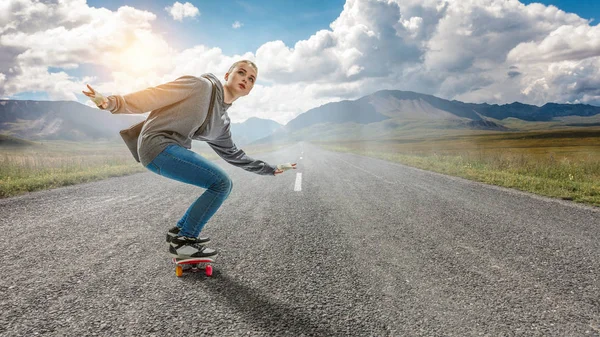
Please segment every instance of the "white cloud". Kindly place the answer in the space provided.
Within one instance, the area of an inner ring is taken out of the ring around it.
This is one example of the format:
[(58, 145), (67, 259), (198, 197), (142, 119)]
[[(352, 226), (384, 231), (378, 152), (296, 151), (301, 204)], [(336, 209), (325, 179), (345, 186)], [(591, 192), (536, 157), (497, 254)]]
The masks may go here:
[(200, 11), (195, 6), (188, 2), (181, 4), (180, 2), (176, 2), (171, 6), (165, 7), (165, 9), (171, 16), (174, 20), (178, 21), (182, 21), (186, 17), (195, 17), (200, 15)]
[(590, 57), (595, 57), (600, 56), (600, 26), (589, 26), (586, 22), (573, 25), (563, 25), (550, 32), (545, 38), (540, 41), (525, 42), (520, 44), (508, 53), (508, 60), (516, 63), (521, 62), (558, 62), (568, 60), (581, 60)]
[[(4, 32), (0, 37), (0, 71), (6, 75), (5, 85), (0, 85), (0, 95), (12, 96), (20, 92), (35, 91), (47, 91), (50, 97), (64, 99), (75, 99), (77, 80), (62, 72), (49, 72), (48, 67), (67, 69), (73, 69), (84, 63), (97, 65), (116, 73), (126, 71), (148, 85), (148, 79), (154, 74), (167, 72), (172, 66), (172, 55), (174, 51), (163, 38), (152, 31), (151, 22), (157, 17), (152, 13), (125, 6), (114, 12), (108, 10), (87, 7), (84, 1), (68, 1), (43, 4), (30, 2), (25, 5), (17, 0), (10, 3), (12, 17), (4, 19), (5, 26), (1, 28)], [(115, 89), (132, 86), (119, 81)], [(65, 85), (69, 80), (76, 85)], [(76, 12), (71, 8), (78, 8)]]
[[(474, 0), (449, 1), (441, 0), (348, 0), (338, 18), (326, 29), (316, 32), (309, 38), (288, 46), (283, 41), (267, 41), (255, 51), (249, 51), (241, 55), (227, 55), (217, 46), (196, 45), (177, 51), (152, 27), (156, 14), (126, 6), (113, 11), (89, 7), (84, 0), (65, 0), (55, 3), (30, 0), (8, 0), (0, 3), (0, 97), (10, 97), (22, 92), (44, 91), (53, 99), (82, 99), (80, 93), (87, 82), (105, 94), (130, 92), (169, 81), (183, 75), (210, 72), (222, 78), (232, 63), (240, 59), (252, 59), (259, 66), (258, 81), (252, 93), (236, 102), (229, 111), (234, 123), (256, 116), (286, 123), (302, 112), (331, 101), (356, 98), (383, 89), (408, 90), (471, 102), (508, 103), (516, 101), (532, 104), (543, 104), (547, 102), (575, 102), (600, 104), (600, 28), (581, 18), (552, 6), (537, 4), (524, 5), (518, 1)], [(196, 7), (176, 2), (168, 10), (175, 20), (200, 15)], [(65, 71), (76, 68), (83, 64), (102, 68), (103, 78), (69, 76)]]
[[(331, 30), (319, 31), (307, 40), (297, 42), (293, 48), (285, 45), (280, 41), (266, 43), (257, 50), (257, 62), (264, 65), (262, 77), (281, 84), (301, 81), (323, 83), (363, 83), (354, 90), (354, 98), (386, 87), (423, 92), (451, 99), (459, 99), (495, 103), (505, 103), (517, 100), (532, 104), (542, 104), (549, 100), (560, 100), (557, 93), (547, 96), (533, 94), (539, 86), (539, 79), (547, 77), (549, 87), (558, 86), (558, 77), (550, 76), (548, 65), (538, 64), (568, 60), (596, 59), (599, 55), (599, 27), (590, 27), (589, 22), (575, 15), (564, 12), (555, 7), (538, 4), (525, 5), (517, 1), (474, 0), (456, 1), (433, 0), (429, 1), (369, 1), (347, 0), (342, 13), (331, 25)], [(574, 98), (600, 103), (600, 97), (577, 92), (590, 85), (563, 87), (567, 95), (561, 95), (562, 101), (570, 101)], [(588, 76), (580, 73), (579, 77), (585, 76), (585, 83), (590, 83)], [(516, 66), (520, 71), (511, 70), (510, 66)], [(587, 68), (593, 68), (591, 60)]]
[(238, 21), (236, 21), (232, 24), (232, 28), (237, 29), (242, 27), (243, 25), (244, 24)]

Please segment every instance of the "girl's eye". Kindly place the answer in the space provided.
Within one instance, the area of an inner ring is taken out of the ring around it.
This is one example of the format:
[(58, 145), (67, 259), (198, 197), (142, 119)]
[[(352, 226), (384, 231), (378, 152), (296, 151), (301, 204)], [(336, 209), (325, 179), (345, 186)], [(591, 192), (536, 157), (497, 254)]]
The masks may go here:
[(248, 79), (253, 83), (254, 83), (254, 79), (252, 78)]

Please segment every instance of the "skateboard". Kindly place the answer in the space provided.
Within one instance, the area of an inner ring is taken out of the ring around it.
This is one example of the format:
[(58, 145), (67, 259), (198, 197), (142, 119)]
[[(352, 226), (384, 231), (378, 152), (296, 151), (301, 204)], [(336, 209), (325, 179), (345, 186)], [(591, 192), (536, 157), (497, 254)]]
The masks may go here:
[[(181, 277), (184, 272), (198, 272), (204, 270), (206, 276), (212, 276), (213, 270), (212, 263), (214, 263), (214, 259), (208, 258), (192, 258), (186, 259), (172, 258), (173, 262), (176, 266), (175, 272), (177, 277)], [(187, 267), (183, 266), (190, 265)]]

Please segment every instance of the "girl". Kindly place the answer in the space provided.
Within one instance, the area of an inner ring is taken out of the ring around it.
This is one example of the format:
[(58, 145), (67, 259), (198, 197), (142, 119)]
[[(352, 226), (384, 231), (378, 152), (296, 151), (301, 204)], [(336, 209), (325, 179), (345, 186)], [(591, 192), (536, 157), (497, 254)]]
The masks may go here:
[(250, 94), (257, 77), (257, 66), (249, 60), (241, 60), (233, 64), (223, 78), (227, 82), (223, 85), (214, 74), (205, 74), (201, 77), (183, 76), (171, 82), (122, 96), (117, 94), (105, 97), (87, 85), (89, 91), (83, 91), (100, 109), (107, 110), (114, 114), (150, 112), (138, 136), (136, 134), (132, 152), (138, 161), (151, 171), (165, 177), (198, 186), (207, 189), (188, 209), (176, 226), (169, 230), (167, 236), (170, 254), (176, 258), (214, 257), (218, 252), (205, 246), (211, 239), (198, 237), (205, 225), (216, 212), (230, 193), (232, 188), (232, 181), (223, 169), (191, 150), (192, 139), (204, 141), (222, 158), (230, 164), (261, 175), (276, 175), (290, 169), (296, 169), (296, 164), (285, 164), (274, 166), (247, 156), (243, 150), (237, 148), (232, 140), (230, 130), (230, 121), (227, 110), (237, 98)]

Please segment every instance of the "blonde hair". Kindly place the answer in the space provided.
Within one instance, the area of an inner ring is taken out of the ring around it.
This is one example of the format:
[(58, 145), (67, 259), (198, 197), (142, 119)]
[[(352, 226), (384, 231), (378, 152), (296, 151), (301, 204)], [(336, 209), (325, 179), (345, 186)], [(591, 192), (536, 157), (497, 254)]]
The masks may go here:
[(258, 69), (256, 65), (256, 64), (249, 60), (241, 60), (232, 64), (232, 65), (227, 72), (230, 73), (231, 73), (234, 68), (238, 65), (242, 63), (245, 63), (253, 68), (258, 74)]

